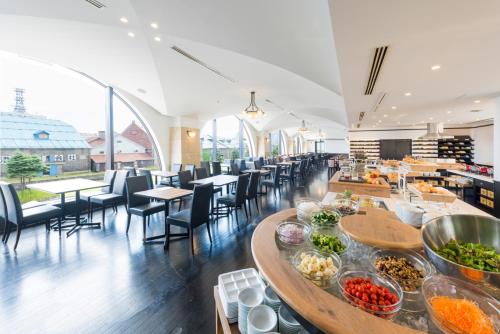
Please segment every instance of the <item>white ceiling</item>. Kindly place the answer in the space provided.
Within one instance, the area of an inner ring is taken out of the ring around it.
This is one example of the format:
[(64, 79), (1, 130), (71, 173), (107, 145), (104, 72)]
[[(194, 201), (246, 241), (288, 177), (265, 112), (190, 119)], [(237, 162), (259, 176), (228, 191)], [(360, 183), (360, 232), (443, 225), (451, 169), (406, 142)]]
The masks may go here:
[[(463, 0), (431, 0), (409, 1), (389, 0), (367, 1), (333, 0), (330, 7), (345, 101), (350, 126), (356, 123), (360, 111), (370, 112), (362, 123), (362, 127), (387, 127), (408, 125), (439, 121), (452, 124), (492, 118), (494, 106), (492, 98), (500, 95), (500, 67), (498, 63), (500, 56), (500, 2), (496, 0), (471, 1)], [(372, 96), (364, 96), (372, 54), (375, 47), (389, 45), (389, 50)], [(388, 93), (377, 113), (370, 113), (380, 92)], [(435, 71), (431, 70), (432, 65), (440, 65), (442, 69)], [(480, 113), (471, 113), (470, 109), (482, 109)], [(413, 96), (405, 97), (404, 92), (411, 92)], [(398, 107), (393, 111), (392, 106)], [(473, 102), (480, 99), (480, 103)]]
[[(138, 97), (164, 114), (197, 116), (203, 121), (213, 117), (239, 113), (248, 103), (250, 90), (257, 90), (257, 104), (267, 112), (267, 117), (251, 123), (259, 130), (268, 130), (288, 124), (295, 127), (299, 122), (287, 112), (292, 111), (313, 122), (338, 127), (347, 126), (327, 0), (318, 0), (313, 3), (300, 0), (213, 1), (197, 0), (193, 1), (129, 0), (116, 1), (101, 0), (107, 7), (98, 10), (83, 0), (66, 1), (62, 0), (0, 0), (0, 31), (8, 31), (12, 33), (0, 35), (0, 49), (76, 69)], [(171, 49), (174, 44), (236, 81), (231, 82), (188, 60)], [(125, 15), (129, 21), (126, 25), (118, 20)], [(151, 21), (158, 23), (159, 29), (150, 28)], [(265, 102), (266, 98), (272, 100), (276, 105)], [(129, 32), (134, 32), (135, 38), (127, 36)], [(153, 39), (157, 36), (161, 38), (160, 43)]]

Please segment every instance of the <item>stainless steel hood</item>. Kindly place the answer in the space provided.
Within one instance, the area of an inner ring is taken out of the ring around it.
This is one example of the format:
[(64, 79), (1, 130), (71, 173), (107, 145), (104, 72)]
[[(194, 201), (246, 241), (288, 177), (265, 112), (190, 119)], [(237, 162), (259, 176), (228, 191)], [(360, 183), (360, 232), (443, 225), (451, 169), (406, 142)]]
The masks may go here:
[(443, 123), (427, 123), (427, 130), (426, 134), (418, 138), (421, 139), (433, 139), (448, 138), (447, 136), (443, 136), (444, 128)]

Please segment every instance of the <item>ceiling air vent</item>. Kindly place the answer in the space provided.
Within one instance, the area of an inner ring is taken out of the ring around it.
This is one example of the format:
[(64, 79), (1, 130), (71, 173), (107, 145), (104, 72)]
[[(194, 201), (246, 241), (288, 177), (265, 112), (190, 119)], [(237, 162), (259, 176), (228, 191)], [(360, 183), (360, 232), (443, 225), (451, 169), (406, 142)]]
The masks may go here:
[(100, 2), (96, 0), (84, 0), (88, 3), (94, 6), (99, 9), (104, 8), (102, 7), (106, 7), (105, 5)]
[(381, 47), (377, 47), (375, 50), (374, 56), (372, 60), (371, 68), (367, 84), (365, 91), (365, 95), (372, 95), (374, 87), (377, 81), (380, 71), (388, 49), (388, 46), (383, 46)]
[(380, 92), (378, 96), (376, 101), (373, 107), (372, 108), (371, 112), (376, 112), (382, 103), (385, 98), (387, 94), (386, 92)]
[(362, 111), (364, 112), (360, 112), (359, 115), (359, 122), (362, 122), (363, 118), (364, 119), (366, 112)]
[(477, 113), (483, 111), (479, 109), (473, 109), (469, 111), (472, 113)]
[(225, 75), (219, 71), (197, 58), (192, 55), (184, 50), (174, 45), (170, 47), (173, 50), (192, 61), (200, 65), (214, 73), (219, 76), (233, 83), (237, 82), (233, 79)]

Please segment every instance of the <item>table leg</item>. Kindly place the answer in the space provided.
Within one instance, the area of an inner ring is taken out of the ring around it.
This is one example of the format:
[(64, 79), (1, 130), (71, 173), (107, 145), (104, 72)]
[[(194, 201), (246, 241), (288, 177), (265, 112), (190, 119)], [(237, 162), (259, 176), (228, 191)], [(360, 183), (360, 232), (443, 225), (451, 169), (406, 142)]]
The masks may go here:
[(80, 214), (81, 210), (80, 205), (80, 190), (75, 191), (75, 212), (76, 210), (75, 224), (67, 233), (67, 237), (68, 237), (81, 228), (85, 226), (88, 226), (94, 228), (96, 227), (100, 228), (101, 227), (101, 223), (87, 223), (85, 219), (85, 223), (81, 223), (80, 218)]

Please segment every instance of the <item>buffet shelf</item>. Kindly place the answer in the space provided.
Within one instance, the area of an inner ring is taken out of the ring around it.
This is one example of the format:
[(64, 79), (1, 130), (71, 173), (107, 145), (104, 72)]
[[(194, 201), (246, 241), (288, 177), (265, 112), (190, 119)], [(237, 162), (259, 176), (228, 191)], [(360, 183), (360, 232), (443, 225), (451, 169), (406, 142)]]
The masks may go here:
[(438, 144), (437, 140), (429, 139), (414, 139), (416, 140), (412, 140), (412, 155), (424, 158), (437, 158), (438, 156)]
[(363, 156), (368, 158), (377, 159), (380, 157), (380, 140), (350, 140), (350, 158), (354, 158), (358, 156)]
[(453, 158), (458, 162), (470, 164), (472, 163), (474, 157), (474, 153), (473, 139), (469, 136), (456, 136), (452, 138), (444, 138), (438, 140), (438, 158)]

